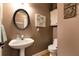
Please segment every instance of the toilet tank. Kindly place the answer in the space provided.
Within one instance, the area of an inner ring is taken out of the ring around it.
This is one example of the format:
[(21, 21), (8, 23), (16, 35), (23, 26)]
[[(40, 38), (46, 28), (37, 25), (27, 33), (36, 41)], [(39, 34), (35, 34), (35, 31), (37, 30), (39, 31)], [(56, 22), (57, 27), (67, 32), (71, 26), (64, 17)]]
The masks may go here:
[(53, 41), (53, 46), (56, 46), (57, 48), (57, 39), (56, 37)]

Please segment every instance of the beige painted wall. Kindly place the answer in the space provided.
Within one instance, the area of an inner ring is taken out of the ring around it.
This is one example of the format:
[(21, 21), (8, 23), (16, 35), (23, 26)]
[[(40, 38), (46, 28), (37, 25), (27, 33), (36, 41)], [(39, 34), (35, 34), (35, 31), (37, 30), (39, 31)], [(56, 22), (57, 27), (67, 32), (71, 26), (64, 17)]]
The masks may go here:
[(71, 18), (67, 19), (65, 19), (63, 18), (64, 14), (64, 8), (63, 10), (64, 6), (63, 4), (58, 4), (57, 8), (58, 6), (58, 55), (67, 56), (73, 56), (78, 55), (79, 57), (79, 4), (77, 4), (77, 13), (76, 17)]

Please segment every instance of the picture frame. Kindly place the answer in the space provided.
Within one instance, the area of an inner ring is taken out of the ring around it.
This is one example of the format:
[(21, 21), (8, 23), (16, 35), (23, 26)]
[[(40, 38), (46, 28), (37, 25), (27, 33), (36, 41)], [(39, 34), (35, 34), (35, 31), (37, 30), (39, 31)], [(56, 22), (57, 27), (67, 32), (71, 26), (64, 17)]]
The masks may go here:
[(71, 18), (76, 16), (76, 3), (64, 3), (64, 19), (66, 19)]
[(46, 16), (39, 14), (35, 14), (35, 26), (38, 27), (46, 27)]

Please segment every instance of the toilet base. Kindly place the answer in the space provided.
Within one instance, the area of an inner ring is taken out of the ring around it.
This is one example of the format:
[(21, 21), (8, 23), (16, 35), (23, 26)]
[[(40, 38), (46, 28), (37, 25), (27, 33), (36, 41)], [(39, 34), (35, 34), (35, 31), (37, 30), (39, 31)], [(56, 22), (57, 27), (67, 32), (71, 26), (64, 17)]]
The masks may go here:
[(54, 53), (50, 53), (50, 56), (56, 56), (56, 54)]
[(50, 52), (50, 56), (57, 56), (57, 50), (52, 51), (54, 52)]

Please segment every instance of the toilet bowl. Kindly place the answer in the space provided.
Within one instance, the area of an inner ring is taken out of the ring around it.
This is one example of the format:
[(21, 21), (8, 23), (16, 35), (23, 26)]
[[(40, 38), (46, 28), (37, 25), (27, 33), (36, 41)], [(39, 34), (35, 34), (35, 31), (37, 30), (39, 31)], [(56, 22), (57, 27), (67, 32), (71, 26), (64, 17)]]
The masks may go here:
[(48, 48), (49, 53), (50, 51), (50, 56), (56, 56), (57, 54), (57, 39), (54, 39), (53, 44), (49, 45)]

